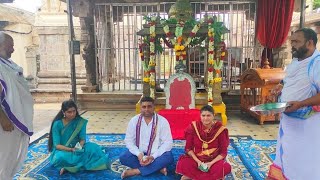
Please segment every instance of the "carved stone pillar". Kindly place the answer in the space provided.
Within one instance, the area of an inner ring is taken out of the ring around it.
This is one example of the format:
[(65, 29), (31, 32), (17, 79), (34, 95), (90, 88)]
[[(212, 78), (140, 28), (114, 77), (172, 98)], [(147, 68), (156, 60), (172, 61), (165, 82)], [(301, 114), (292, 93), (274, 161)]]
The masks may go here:
[(80, 18), (81, 34), (81, 46), (83, 47), (82, 56), (85, 62), (86, 74), (86, 85), (81, 87), (84, 93), (85, 92), (95, 92), (99, 91), (99, 87), (97, 81), (97, 77), (96, 66), (97, 68), (94, 46), (95, 48), (94, 34), (95, 36), (94, 29), (94, 20), (93, 13), (94, 3), (90, 1), (81, 0), (79, 1), (73, 1), (72, 8), (73, 6), (73, 15)]
[(83, 52), (82, 56), (85, 61), (86, 75), (86, 86), (81, 87), (81, 89), (85, 92), (95, 92), (99, 91), (99, 88), (97, 84), (97, 79), (96, 66), (97, 66), (96, 62), (94, 46), (94, 35), (93, 20), (93, 16), (88, 16), (90, 17), (80, 18), (81, 30), (81, 42), (83, 45)]

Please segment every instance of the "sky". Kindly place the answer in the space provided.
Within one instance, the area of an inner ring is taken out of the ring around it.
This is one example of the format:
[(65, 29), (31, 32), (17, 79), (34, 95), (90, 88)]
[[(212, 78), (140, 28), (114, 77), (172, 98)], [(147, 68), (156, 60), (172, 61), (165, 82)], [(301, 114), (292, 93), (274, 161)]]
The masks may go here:
[(41, 5), (43, 0), (14, 0), (14, 2), (12, 3), (7, 4), (21, 9), (22, 9), (32, 12), (36, 12), (38, 8), (40, 8)]

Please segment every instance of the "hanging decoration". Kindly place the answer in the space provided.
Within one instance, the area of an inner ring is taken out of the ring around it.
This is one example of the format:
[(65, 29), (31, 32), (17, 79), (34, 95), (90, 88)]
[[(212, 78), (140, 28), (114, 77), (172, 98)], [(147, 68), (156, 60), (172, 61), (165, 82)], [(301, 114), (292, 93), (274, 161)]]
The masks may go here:
[(150, 89), (150, 97), (155, 98), (155, 68), (156, 64), (155, 57), (156, 57), (155, 50), (155, 45), (156, 37), (155, 28), (157, 17), (158, 16), (152, 16), (151, 19), (149, 31), (150, 31), (150, 55), (149, 66), (148, 70), (150, 71), (149, 81)]
[[(139, 46), (139, 52), (143, 67), (144, 72), (143, 83), (149, 85), (150, 89), (150, 96), (155, 98), (156, 74), (155, 70), (156, 62), (156, 55), (162, 52), (162, 41), (168, 47), (174, 49), (176, 60), (176, 65), (186, 65), (187, 55), (187, 50), (189, 46), (199, 45), (203, 47), (203, 41), (207, 40), (208, 44), (207, 67), (207, 89), (208, 95), (207, 100), (209, 105), (216, 102), (217, 94), (221, 94), (221, 90), (217, 89), (217, 85), (221, 85), (222, 80), (221, 75), (221, 71), (223, 67), (223, 62), (226, 56), (226, 46), (222, 39), (222, 35), (228, 31), (221, 21), (220, 23), (215, 16), (208, 17), (204, 20), (186, 19), (176, 19), (172, 18), (166, 19), (161, 19), (156, 15), (144, 17), (148, 24), (148, 31), (144, 31), (143, 36), (143, 42)], [(201, 28), (201, 36), (197, 35), (197, 34)], [(163, 28), (163, 32), (159, 31), (159, 27)], [(207, 29), (203, 32), (203, 25)]]
[[(170, 30), (168, 23), (172, 23), (172, 21), (173, 20), (162, 20), (161, 23), (163, 27), (163, 31), (165, 32), (164, 43), (169, 47), (174, 47), (176, 57), (176, 61), (181, 61), (185, 64), (186, 59), (187, 55), (186, 51), (186, 47), (190, 44), (200, 28), (200, 22), (188, 21), (187, 22), (181, 21), (175, 22), (174, 20), (173, 22), (176, 23), (174, 37)], [(188, 37), (185, 37), (183, 34), (185, 27), (190, 24), (194, 24), (193, 27)], [(170, 40), (168, 42), (167, 38), (168, 39)]]
[(207, 79), (208, 89), (208, 94), (207, 101), (208, 99), (208, 104), (212, 104), (213, 100), (213, 96), (212, 93), (214, 74), (213, 75), (215, 61), (214, 60), (214, 30), (212, 26), (213, 20), (213, 18), (209, 18), (207, 21), (208, 25), (208, 41), (209, 39), (208, 46), (208, 75)]

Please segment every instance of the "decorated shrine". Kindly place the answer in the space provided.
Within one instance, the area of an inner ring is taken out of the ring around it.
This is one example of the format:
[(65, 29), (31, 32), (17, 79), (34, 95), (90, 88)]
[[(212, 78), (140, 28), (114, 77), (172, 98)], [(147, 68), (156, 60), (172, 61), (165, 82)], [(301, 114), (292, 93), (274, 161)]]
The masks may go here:
[[(198, 109), (207, 104), (212, 105), (216, 113), (220, 113), (224, 124), (226, 124), (227, 118), (225, 114), (226, 108), (222, 100), (221, 94), (222, 90), (222, 80), (221, 73), (224, 61), (227, 53), (225, 44), (221, 36), (229, 31), (224, 25), (216, 16), (210, 16), (206, 14), (203, 18), (198, 20), (193, 17), (193, 12), (190, 4), (188, 0), (178, 0), (170, 9), (168, 13), (169, 18), (164, 18), (157, 14), (149, 15), (144, 18), (146, 22), (138, 33), (141, 37), (141, 42), (139, 45), (140, 56), (143, 66), (143, 96), (148, 96), (153, 97), (156, 101), (156, 110), (169, 109), (181, 109), (186, 110), (194, 108)], [(175, 63), (175, 74), (171, 75), (165, 85), (165, 96), (160, 92), (157, 91), (156, 68), (156, 62), (157, 55), (163, 52), (162, 41), (166, 47), (174, 49)], [(205, 86), (200, 93), (195, 87), (193, 78), (189, 75), (188, 68), (188, 49), (197, 46), (201, 46), (206, 49), (207, 56), (204, 67), (204, 82)], [(139, 107), (137, 104), (137, 112), (140, 112)], [(173, 105), (169, 105), (171, 100)], [(181, 107), (177, 104), (181, 102)]]

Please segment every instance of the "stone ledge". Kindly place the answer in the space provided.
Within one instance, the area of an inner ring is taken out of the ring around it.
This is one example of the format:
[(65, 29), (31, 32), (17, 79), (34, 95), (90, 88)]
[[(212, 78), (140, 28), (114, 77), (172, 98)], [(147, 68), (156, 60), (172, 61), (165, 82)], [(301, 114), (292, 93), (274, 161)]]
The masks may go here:
[[(70, 89), (71, 90), (67, 89), (30, 89), (30, 92), (33, 93), (62, 93), (60, 92), (65, 93), (70, 93), (73, 91)], [(77, 91), (79, 91), (78, 89)]]

